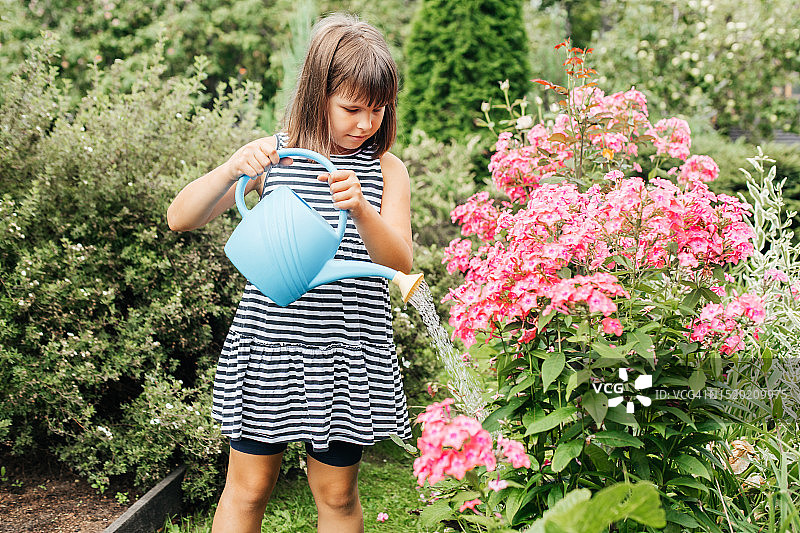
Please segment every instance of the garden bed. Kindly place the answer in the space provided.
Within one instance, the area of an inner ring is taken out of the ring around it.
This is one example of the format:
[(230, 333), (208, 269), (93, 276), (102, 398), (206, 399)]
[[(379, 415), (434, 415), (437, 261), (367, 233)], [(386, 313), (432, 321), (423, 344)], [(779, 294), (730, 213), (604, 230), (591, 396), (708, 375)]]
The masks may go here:
[[(37, 455), (29, 458), (21, 458), (10, 455), (6, 450), (0, 450), (0, 465), (5, 466), (6, 470), (0, 485), (0, 533), (25, 531), (32, 533), (78, 532), (91, 533), (102, 531), (124, 512), (141, 495), (127, 487), (118, 486), (109, 489), (102, 496), (84, 480), (80, 478), (68, 467), (50, 456)], [(115, 498), (116, 493), (127, 494), (127, 503), (121, 504)]]

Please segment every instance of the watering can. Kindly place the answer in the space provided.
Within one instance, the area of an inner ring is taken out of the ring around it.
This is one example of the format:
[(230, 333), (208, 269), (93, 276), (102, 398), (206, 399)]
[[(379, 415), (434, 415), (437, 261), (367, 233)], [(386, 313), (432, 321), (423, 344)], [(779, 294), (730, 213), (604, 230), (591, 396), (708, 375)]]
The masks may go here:
[[(285, 307), (299, 298), (309, 290), (323, 284), (346, 278), (379, 276), (387, 278), (400, 287), (405, 303), (422, 280), (422, 274), (409, 275), (368, 261), (338, 260), (333, 259), (345, 233), (348, 215), (346, 210), (339, 210), (338, 224), (336, 230), (315, 210), (286, 185), (278, 186), (252, 209), (247, 208), (244, 201), (245, 188), (250, 177), (243, 174), (236, 185), (235, 201), (242, 219), (229, 238), (224, 248), (226, 255), (247, 280), (278, 305)], [(323, 165), (328, 172), (337, 170), (327, 158), (313, 151), (295, 148), (277, 150), (279, 157), (298, 157), (310, 159)]]

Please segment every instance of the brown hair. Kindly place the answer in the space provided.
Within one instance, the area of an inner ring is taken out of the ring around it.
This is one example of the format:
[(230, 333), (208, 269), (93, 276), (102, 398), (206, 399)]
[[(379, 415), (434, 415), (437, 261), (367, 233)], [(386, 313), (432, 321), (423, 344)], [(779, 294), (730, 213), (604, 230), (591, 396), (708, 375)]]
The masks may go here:
[(380, 157), (393, 145), (396, 135), (396, 104), (398, 88), (397, 67), (380, 32), (372, 26), (350, 15), (336, 14), (320, 20), (314, 27), (308, 50), (285, 117), (285, 126), (289, 137), (288, 146), (310, 149), (329, 156), (334, 146), (329, 130), (328, 103), (330, 97), (339, 91), (342, 97), (367, 103), (370, 107), (386, 106), (382, 123), (377, 132), (363, 144), (372, 148), (374, 158)]

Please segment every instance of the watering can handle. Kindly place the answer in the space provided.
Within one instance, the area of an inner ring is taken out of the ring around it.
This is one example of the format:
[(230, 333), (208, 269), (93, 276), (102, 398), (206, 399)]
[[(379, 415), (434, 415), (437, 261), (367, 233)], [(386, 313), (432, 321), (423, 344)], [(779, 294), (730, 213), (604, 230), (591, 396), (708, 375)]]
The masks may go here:
[[(329, 172), (334, 172), (336, 169), (332, 162), (321, 154), (310, 150), (298, 148), (285, 148), (283, 149), (278, 149), (277, 153), (280, 158), (289, 157), (297, 157), (310, 159), (319, 163)], [(245, 189), (248, 181), (255, 178), (246, 175), (242, 175), (237, 184), (235, 192), (235, 199), (236, 205), (242, 217), (246, 217), (250, 210), (246, 206), (244, 201)], [(336, 229), (340, 242), (345, 232), (347, 221), (347, 210), (339, 210), (339, 217), (338, 226)]]

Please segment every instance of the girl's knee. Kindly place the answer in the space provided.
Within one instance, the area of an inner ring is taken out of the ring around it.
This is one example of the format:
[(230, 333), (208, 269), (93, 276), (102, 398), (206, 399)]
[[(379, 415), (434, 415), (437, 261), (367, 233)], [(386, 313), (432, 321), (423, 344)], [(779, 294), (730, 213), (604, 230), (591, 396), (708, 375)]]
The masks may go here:
[(358, 491), (356, 486), (351, 487), (331, 484), (331, 485), (319, 487), (318, 493), (315, 498), (318, 507), (324, 507), (325, 510), (330, 511), (338, 515), (347, 516), (352, 515), (359, 512), (360, 505)]
[(233, 480), (229, 477), (226, 482), (223, 494), (223, 497), (227, 497), (229, 502), (238, 507), (254, 510), (265, 507), (270, 497), (274, 484), (269, 482), (269, 480), (241, 479), (237, 479)]
[(231, 502), (238, 506), (242, 506), (255, 509), (264, 507), (268, 501), (277, 479), (280, 467), (281, 454), (274, 456), (261, 456), (244, 454), (232, 450), (228, 470), (224, 492)]

